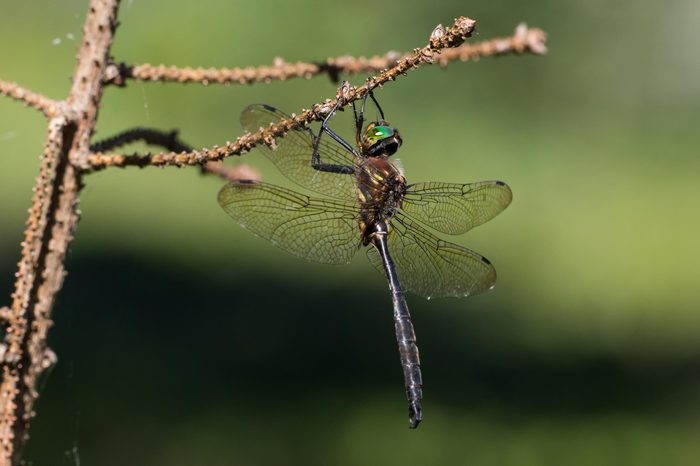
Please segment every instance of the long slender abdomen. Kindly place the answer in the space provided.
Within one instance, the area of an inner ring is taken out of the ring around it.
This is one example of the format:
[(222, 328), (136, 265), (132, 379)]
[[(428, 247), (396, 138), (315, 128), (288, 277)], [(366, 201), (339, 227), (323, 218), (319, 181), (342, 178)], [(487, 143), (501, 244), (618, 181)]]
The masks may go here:
[(415, 334), (408, 307), (395, 270), (394, 264), (387, 246), (386, 236), (389, 233), (385, 222), (378, 222), (373, 225), (372, 240), (381, 257), (388, 281), (393, 304), (394, 314), (395, 331), (404, 377), (406, 392), (409, 404), (409, 428), (416, 428), (422, 419), (422, 376), (420, 366), (419, 350), (417, 346)]

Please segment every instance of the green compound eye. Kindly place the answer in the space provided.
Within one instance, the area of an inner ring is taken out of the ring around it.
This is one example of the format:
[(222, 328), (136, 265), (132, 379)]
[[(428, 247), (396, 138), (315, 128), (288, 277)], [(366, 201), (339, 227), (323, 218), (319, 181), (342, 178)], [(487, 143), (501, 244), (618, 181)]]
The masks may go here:
[(375, 126), (368, 128), (365, 134), (366, 139), (370, 142), (370, 146), (382, 140), (394, 135), (394, 131), (391, 127), (385, 126)]

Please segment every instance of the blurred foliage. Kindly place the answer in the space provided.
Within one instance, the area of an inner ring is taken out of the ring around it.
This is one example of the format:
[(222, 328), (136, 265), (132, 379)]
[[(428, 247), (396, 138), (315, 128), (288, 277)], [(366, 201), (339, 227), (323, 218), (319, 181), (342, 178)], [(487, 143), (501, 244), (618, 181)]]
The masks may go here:
[[(178, 2), (123, 0), (113, 56), (119, 61), (199, 66), (267, 65), (278, 55), (289, 61), (409, 50), (424, 43), (435, 25), (464, 14), (479, 20), (477, 40), (510, 34), (520, 20), (548, 31), (550, 52), (546, 57), (514, 56), (421, 69), (384, 88), (378, 95), (388, 116), (405, 137), (400, 156), (409, 180), (475, 181), (501, 178), (513, 187), (514, 203), (496, 219), (457, 240), (492, 259), (500, 275), (495, 290), (470, 300), (410, 300), (425, 368), (425, 422), (415, 433), (408, 430), (386, 285), (361, 256), (351, 266), (337, 268), (303, 263), (244, 231), (223, 213), (214, 199), (221, 182), (186, 169), (109, 170), (87, 177), (81, 203), (82, 218), (68, 261), (69, 275), (56, 307), (51, 343), (60, 358), (42, 393), (27, 455), (34, 464), (319, 464), (688, 465), (697, 463), (700, 383), (699, 245), (697, 123), (700, 113), (697, 2), (679, 0), (662, 9), (649, 1), (489, 2), (471, 6), (454, 0), (408, 5), (400, 2)], [(96, 138), (138, 125), (181, 130), (181, 138), (198, 147), (222, 143), (239, 135), (238, 113), (249, 103), (265, 102), (293, 112), (335, 94), (335, 85), (321, 77), (251, 86), (203, 86), (131, 82), (126, 89), (107, 88)], [(0, 2), (0, 76), (59, 99), (68, 92), (86, 1)], [(42, 115), (0, 98), (0, 295), (8, 301), (45, 127)], [(265, 179), (289, 185), (260, 154), (251, 153), (241, 161), (260, 168)], [(346, 111), (333, 122), (346, 135), (352, 122)]]

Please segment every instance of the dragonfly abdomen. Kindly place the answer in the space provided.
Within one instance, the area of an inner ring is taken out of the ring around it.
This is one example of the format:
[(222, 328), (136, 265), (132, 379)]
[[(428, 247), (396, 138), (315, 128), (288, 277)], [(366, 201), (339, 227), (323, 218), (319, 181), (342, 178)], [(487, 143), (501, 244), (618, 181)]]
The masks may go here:
[(422, 419), (422, 377), (421, 373), (419, 351), (417, 346), (415, 333), (406, 301), (396, 272), (394, 263), (387, 246), (387, 237), (389, 230), (386, 222), (380, 221), (373, 226), (371, 239), (381, 258), (383, 267), (388, 280), (394, 311), (395, 333), (397, 341), (404, 378), (407, 398), (409, 402), (409, 410), (410, 428), (416, 428)]

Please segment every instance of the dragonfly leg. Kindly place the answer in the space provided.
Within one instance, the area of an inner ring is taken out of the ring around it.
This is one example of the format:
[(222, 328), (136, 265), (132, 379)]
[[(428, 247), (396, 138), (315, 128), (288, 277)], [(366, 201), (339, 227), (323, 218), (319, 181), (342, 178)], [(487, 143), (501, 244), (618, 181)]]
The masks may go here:
[(362, 103), (359, 114), (356, 112), (355, 102), (353, 102), (353, 110), (355, 119), (356, 129), (356, 136), (357, 144), (360, 145), (362, 140), (362, 130), (364, 122), (364, 116), (366, 101), (368, 94), (367, 92), (362, 99)]
[(313, 151), (311, 161), (311, 165), (314, 169), (325, 172), (345, 174), (354, 174), (354, 167), (343, 165), (321, 163), (319, 148), (322, 135), (326, 133), (343, 147), (355, 156), (359, 156), (355, 149), (348, 143), (328, 127), (328, 122), (340, 107), (341, 103), (340, 98), (337, 103), (324, 119), (321, 127), (317, 135), (314, 139), (313, 146)]
[(374, 95), (373, 91), (369, 90), (362, 98), (362, 103), (359, 114), (356, 109), (355, 103), (353, 100), (353, 110), (355, 119), (356, 129), (356, 136), (357, 144), (360, 145), (362, 138), (362, 132), (364, 121), (364, 116), (367, 98), (369, 96), (375, 104), (380, 114), (382, 122), (386, 119), (382, 109)]
[(382, 109), (380, 105), (374, 95), (372, 91), (371, 92), (370, 90), (369, 95), (376, 106), (380, 114), (382, 122), (383, 121), (385, 120), (385, 117)]

